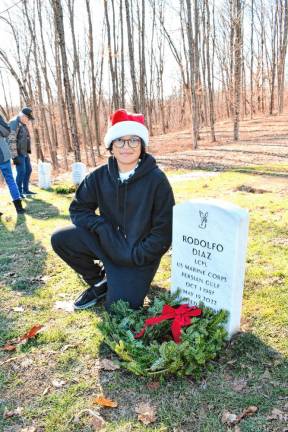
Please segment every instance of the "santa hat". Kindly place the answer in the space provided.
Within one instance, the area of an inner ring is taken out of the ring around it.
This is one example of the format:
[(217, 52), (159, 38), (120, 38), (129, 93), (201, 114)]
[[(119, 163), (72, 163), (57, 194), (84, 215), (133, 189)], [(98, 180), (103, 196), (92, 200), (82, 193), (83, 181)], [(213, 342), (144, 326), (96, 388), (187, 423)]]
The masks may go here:
[(149, 140), (149, 135), (148, 130), (144, 124), (144, 114), (137, 114), (129, 113), (124, 109), (119, 109), (110, 116), (110, 126), (108, 129), (104, 138), (105, 147), (108, 149), (112, 141), (126, 135), (134, 135), (140, 137), (144, 142), (147, 147)]

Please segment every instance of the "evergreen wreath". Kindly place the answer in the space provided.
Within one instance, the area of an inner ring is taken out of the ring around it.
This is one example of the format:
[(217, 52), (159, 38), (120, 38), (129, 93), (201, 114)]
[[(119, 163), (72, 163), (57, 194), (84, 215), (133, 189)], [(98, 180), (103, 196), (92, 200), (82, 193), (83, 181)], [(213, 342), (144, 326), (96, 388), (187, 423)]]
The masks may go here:
[(181, 339), (179, 344), (173, 340), (171, 332), (171, 320), (165, 320), (153, 326), (145, 327), (145, 332), (141, 332), (141, 339), (134, 337), (143, 329), (146, 319), (161, 315), (164, 306), (168, 305), (174, 308), (180, 306), (179, 293), (173, 294), (166, 292), (154, 298), (150, 307), (144, 307), (139, 310), (130, 309), (128, 303), (121, 300), (112, 305), (112, 313), (104, 312), (103, 320), (98, 325), (106, 343), (117, 355), (121, 360), (121, 366), (137, 375), (145, 376), (190, 375), (197, 380), (203, 375), (204, 371), (212, 367), (211, 360), (215, 359), (223, 347), (227, 338), (227, 333), (224, 326), (229, 313), (223, 310), (216, 312), (202, 304), (198, 305), (202, 309), (201, 317), (192, 317), (190, 325), (181, 329)]

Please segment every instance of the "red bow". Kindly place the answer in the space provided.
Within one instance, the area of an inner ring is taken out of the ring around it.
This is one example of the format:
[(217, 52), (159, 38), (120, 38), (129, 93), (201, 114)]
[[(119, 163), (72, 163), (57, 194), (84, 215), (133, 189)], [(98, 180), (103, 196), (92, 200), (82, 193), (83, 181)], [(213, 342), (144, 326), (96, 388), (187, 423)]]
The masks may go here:
[(174, 341), (177, 343), (181, 343), (181, 328), (185, 326), (189, 326), (191, 323), (191, 317), (196, 317), (201, 315), (202, 310), (194, 306), (190, 307), (186, 304), (184, 304), (175, 309), (168, 305), (164, 305), (160, 316), (146, 319), (143, 328), (139, 333), (134, 336), (136, 338), (140, 338), (144, 335), (145, 331), (148, 326), (152, 326), (166, 320), (172, 319), (171, 329)]

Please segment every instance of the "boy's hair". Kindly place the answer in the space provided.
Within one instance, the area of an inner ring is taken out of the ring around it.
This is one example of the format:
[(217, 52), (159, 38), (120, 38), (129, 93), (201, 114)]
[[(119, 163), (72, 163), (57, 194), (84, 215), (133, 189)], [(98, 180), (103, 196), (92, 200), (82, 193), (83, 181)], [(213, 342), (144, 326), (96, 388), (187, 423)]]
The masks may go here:
[[(141, 145), (141, 149), (140, 158), (141, 160), (146, 153), (146, 147), (144, 142), (140, 137)], [(109, 151), (112, 156), (113, 152), (112, 151), (113, 143), (112, 141), (110, 145), (108, 148)]]

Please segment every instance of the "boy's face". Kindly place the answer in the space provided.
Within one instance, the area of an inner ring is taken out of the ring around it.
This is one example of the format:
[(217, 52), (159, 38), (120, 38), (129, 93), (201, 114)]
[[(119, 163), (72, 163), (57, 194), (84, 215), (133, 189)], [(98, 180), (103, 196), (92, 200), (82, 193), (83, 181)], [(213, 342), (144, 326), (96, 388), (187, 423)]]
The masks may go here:
[[(126, 135), (128, 136), (123, 136), (113, 142), (112, 148), (113, 154), (117, 161), (121, 165), (132, 165), (137, 163), (139, 159), (141, 152), (141, 142), (140, 137), (136, 136)], [(123, 146), (123, 141), (125, 142)]]

